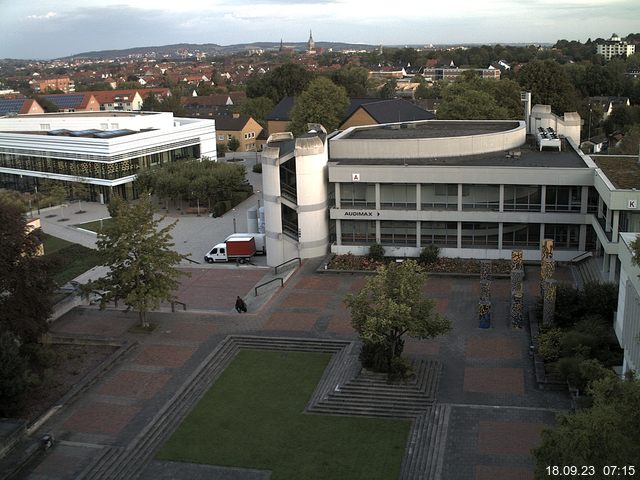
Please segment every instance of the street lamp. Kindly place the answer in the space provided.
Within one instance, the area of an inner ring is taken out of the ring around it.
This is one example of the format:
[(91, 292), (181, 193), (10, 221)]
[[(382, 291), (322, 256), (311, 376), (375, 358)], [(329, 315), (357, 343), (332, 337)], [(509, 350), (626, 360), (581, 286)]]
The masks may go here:
[(236, 233), (237, 233), (236, 228), (236, 223), (235, 208), (232, 209), (233, 219), (233, 232)]

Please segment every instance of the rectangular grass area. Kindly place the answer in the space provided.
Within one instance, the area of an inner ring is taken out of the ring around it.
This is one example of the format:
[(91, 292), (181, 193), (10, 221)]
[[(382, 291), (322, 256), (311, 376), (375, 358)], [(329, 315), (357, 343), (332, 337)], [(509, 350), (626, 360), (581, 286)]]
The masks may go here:
[(44, 248), (45, 257), (51, 260), (49, 271), (57, 285), (63, 285), (78, 276), (97, 265), (101, 263), (97, 250), (94, 250), (47, 234), (41, 233), (41, 237)]
[(266, 470), (272, 470), (272, 480), (359, 480), (391, 480), (399, 477), (401, 463), (411, 424), (409, 420), (315, 415), (302, 413), (330, 359), (330, 354), (293, 352), (273, 352), (242, 350), (157, 454), (156, 459)]
[(113, 220), (110, 218), (105, 218), (107, 219), (98, 220), (75, 225), (77, 227), (94, 232), (98, 233), (102, 228), (110, 224)]

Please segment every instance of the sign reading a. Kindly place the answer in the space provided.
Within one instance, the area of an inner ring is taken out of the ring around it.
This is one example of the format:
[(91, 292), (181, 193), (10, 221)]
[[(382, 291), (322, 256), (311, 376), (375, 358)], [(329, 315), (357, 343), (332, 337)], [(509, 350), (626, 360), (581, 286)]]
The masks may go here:
[(360, 174), (358, 173), (352, 173), (352, 181), (355, 182), (359, 182), (360, 180)]

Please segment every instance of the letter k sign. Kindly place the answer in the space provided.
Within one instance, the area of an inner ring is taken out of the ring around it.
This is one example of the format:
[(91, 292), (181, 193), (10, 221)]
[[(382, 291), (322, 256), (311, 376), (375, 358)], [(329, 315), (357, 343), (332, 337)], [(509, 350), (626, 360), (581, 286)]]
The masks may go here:
[(633, 199), (635, 200), (628, 200), (628, 208), (633, 209), (634, 209), (638, 208), (637, 204), (637, 200)]

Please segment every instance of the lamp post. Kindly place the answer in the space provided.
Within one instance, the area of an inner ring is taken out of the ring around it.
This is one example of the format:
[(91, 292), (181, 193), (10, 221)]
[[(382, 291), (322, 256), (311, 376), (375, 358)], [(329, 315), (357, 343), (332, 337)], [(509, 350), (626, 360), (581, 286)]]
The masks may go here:
[(236, 223), (235, 208), (232, 209), (233, 219), (233, 232), (236, 233), (237, 233), (236, 228)]

